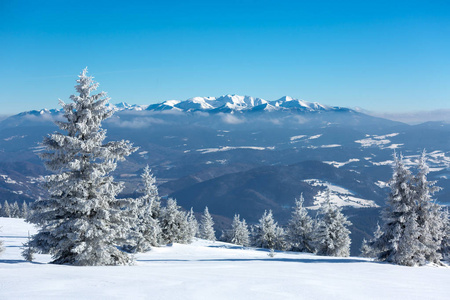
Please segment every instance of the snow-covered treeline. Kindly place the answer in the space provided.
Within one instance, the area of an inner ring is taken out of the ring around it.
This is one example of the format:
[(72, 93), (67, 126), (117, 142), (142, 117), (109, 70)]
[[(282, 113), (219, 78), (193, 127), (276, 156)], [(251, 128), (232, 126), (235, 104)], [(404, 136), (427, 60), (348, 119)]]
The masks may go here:
[(0, 202), (0, 217), (15, 218), (27, 218), (29, 209), (27, 203), (24, 201), (20, 206), (16, 200), (14, 203), (10, 203), (6, 200), (5, 200), (2, 205)]
[(312, 220), (303, 204), (304, 200), (302, 195), (295, 201), (296, 205), (293, 210), (291, 218), (286, 228), (280, 227), (273, 217), (272, 211), (265, 211), (258, 224), (251, 226), (249, 230), (244, 218), (241, 222), (239, 215), (235, 215), (231, 229), (224, 231), (221, 239), (227, 242), (245, 246), (250, 246), (278, 250), (287, 250), (301, 252), (307, 252), (330, 256), (349, 256), (350, 244), (350, 232), (346, 226), (352, 225), (341, 212), (340, 208), (331, 203), (328, 190), (326, 200), (322, 206), (316, 218)]

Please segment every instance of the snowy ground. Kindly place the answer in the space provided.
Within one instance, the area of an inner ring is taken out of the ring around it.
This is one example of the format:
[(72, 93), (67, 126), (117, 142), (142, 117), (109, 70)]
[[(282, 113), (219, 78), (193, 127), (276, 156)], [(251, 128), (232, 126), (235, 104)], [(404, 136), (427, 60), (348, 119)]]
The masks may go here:
[(273, 258), (268, 257), (267, 251), (255, 249), (244, 249), (228, 244), (218, 242), (210, 243), (199, 239), (190, 245), (175, 244), (171, 247), (156, 248), (148, 253), (137, 255), (136, 266), (114, 267), (77, 267), (46, 264), (51, 258), (46, 255), (38, 255), (35, 263), (24, 262), (20, 255), (20, 246), (26, 239), (28, 230), (34, 230), (31, 226), (18, 219), (0, 218), (0, 239), (4, 241), (6, 250), (0, 258), (0, 299), (258, 299), (449, 299), (450, 268), (430, 266), (410, 268), (374, 262), (359, 258), (332, 258), (300, 253), (287, 253), (277, 252)]

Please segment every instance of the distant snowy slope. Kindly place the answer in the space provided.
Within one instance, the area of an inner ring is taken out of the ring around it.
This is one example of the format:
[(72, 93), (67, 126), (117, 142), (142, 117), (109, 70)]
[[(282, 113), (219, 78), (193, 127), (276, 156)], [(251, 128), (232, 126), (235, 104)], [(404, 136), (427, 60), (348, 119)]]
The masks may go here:
[(35, 263), (25, 262), (20, 255), (20, 247), (25, 240), (28, 231), (34, 232), (33, 228), (19, 219), (10, 219), (0, 218), (1, 233), (0, 238), (5, 241), (6, 251), (0, 258), (0, 299), (174, 299), (355, 299), (448, 299), (449, 268), (429, 266), (413, 268), (373, 262), (366, 259), (352, 257), (346, 258), (323, 257), (304, 253), (277, 252), (272, 259), (266, 250), (240, 247), (225, 243), (196, 240), (193, 244), (187, 245), (175, 244), (170, 247), (160, 247), (143, 254), (136, 255), (137, 261), (135, 266), (123, 267), (77, 267), (46, 264), (50, 261), (49, 255), (38, 255)]
[[(313, 186), (318, 186), (330, 190), (330, 199), (332, 203), (340, 207), (347, 206), (358, 208), (379, 207), (373, 200), (369, 200), (356, 197), (354, 193), (345, 188), (332, 184), (328, 182), (316, 179), (308, 179), (303, 181), (306, 182)], [(313, 205), (307, 208), (314, 209), (319, 209), (321, 205), (325, 202), (326, 196), (326, 190), (320, 190), (314, 197), (314, 201)]]

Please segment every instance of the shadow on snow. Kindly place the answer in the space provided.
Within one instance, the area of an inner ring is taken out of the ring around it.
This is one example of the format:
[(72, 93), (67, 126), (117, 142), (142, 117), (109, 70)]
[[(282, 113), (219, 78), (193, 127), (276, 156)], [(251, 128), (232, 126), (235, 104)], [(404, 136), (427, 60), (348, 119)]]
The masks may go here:
[(9, 259), (0, 259), (0, 265), (1, 263), (10, 264), (14, 264), (25, 263), (29, 263), (39, 265), (44, 265), (47, 263), (33, 262), (35, 261), (31, 262), (25, 260)]
[(138, 262), (240, 262), (263, 261), (284, 262), (305, 263), (365, 263), (377, 263), (379, 262), (364, 261), (366, 260), (350, 259), (341, 258), (329, 259), (326, 258), (322, 259), (284, 258), (271, 258), (243, 258), (241, 259), (237, 258), (199, 259), (188, 260), (182, 259), (137, 259)]

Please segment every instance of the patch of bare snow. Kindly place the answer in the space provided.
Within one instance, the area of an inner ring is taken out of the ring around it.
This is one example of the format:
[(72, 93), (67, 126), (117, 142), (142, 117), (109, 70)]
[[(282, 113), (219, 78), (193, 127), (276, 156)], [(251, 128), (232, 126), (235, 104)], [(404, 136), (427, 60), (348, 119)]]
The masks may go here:
[(339, 144), (330, 144), (328, 145), (321, 145), (320, 148), (332, 148), (341, 147), (341, 145)]
[[(426, 154), (427, 158), (427, 162), (429, 166), (430, 172), (438, 172), (450, 168), (450, 158), (444, 152), (440, 151), (434, 151)], [(408, 167), (413, 167), (417, 165), (417, 162), (421, 155), (408, 155), (403, 157), (404, 164)], [(372, 165), (379, 166), (392, 165), (394, 160), (385, 160), (387, 161), (375, 162), (371, 161)]]
[(18, 182), (12, 179), (7, 175), (4, 175), (0, 174), (0, 178), (4, 180), (5, 183), (12, 184), (19, 184)]
[(385, 188), (389, 186), (390, 185), (386, 182), (382, 181), (378, 180), (380, 181), (375, 182), (376, 185), (381, 188)]
[(273, 150), (276, 148), (274, 147), (266, 147), (246, 146), (240, 146), (236, 147), (228, 146), (224, 146), (222, 147), (217, 148), (213, 148), (197, 149), (196, 151), (200, 152), (203, 154), (210, 153), (227, 151), (241, 149), (246, 149), (262, 151), (263, 150)]
[(388, 161), (376, 162), (371, 162), (373, 165), (378, 166), (392, 165), (395, 162), (392, 160), (386, 160)]
[(386, 139), (384, 140), (376, 140), (372, 138), (365, 138), (367, 139), (356, 140), (355, 143), (357, 143), (361, 144), (362, 147), (381, 146), (391, 143), (391, 141)]
[(349, 159), (349, 160), (344, 162), (330, 161), (322, 161), (325, 163), (333, 166), (337, 168), (339, 168), (343, 166), (352, 162), (357, 162), (361, 160), (354, 158), (356, 159)]
[(324, 204), (326, 193), (326, 189), (329, 189), (330, 191), (331, 202), (335, 204), (340, 207), (345, 206), (350, 206), (358, 208), (369, 207), (379, 207), (373, 200), (369, 200), (356, 197), (352, 192), (342, 187), (334, 185), (328, 182), (316, 179), (308, 179), (303, 181), (308, 183), (313, 186), (319, 186), (325, 188), (318, 192), (316, 196), (314, 196), (314, 205), (307, 208), (314, 209), (318, 209), (323, 202)]
[(14, 139), (17, 139), (24, 138), (28, 135), (21, 135), (23, 136), (16, 135), (15, 136), (7, 137), (9, 138), (4, 138), (4, 141), (10, 141)]
[(298, 136), (294, 136), (290, 137), (290, 141), (295, 141), (299, 139), (301, 139), (307, 136), (305, 135), (296, 135)]
[(394, 137), (400, 134), (398, 133), (392, 133), (390, 134), (383, 135), (377, 136), (379, 135), (374, 135), (373, 138), (376, 139), (382, 140), (387, 138)]
[(396, 149), (394, 148), (399, 147), (403, 144), (393, 144), (397, 146), (395, 146), (391, 145), (387, 147), (384, 147), (387, 145), (391, 143), (391, 142), (388, 138), (397, 136), (400, 133), (390, 133), (392, 134), (380, 135), (371, 135), (365, 134), (366, 138), (365, 139), (357, 140), (354, 142), (361, 144), (361, 146), (366, 148), (367, 147), (377, 146), (381, 148), (382, 149), (393, 147), (395, 147), (390, 149)]
[(393, 144), (387, 147), (385, 148), (390, 149), (397, 149), (404, 145), (405, 144)]

